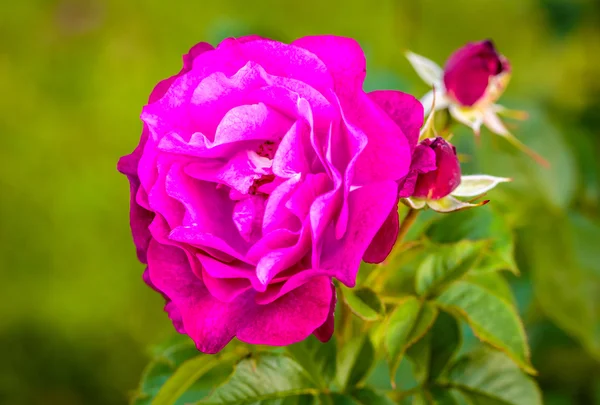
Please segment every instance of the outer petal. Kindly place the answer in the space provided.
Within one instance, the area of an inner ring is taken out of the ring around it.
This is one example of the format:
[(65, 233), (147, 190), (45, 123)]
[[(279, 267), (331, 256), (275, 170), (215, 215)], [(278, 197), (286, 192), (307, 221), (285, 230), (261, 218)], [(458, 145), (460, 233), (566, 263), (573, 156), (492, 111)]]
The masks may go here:
[(238, 339), (251, 344), (263, 344), (279, 346), (288, 345), (303, 340), (328, 321), (331, 310), (331, 305), (333, 294), (331, 280), (327, 277), (315, 277), (296, 289), (286, 294), (279, 299), (268, 305), (258, 305), (254, 307), (253, 317), (244, 321), (237, 333)]
[(349, 217), (353, 219), (348, 223), (348, 228), (343, 238), (336, 240), (333, 224), (330, 226), (324, 238), (323, 244), (328, 248), (322, 250), (321, 264), (320, 269), (331, 270), (335, 271), (335, 277), (345, 284), (350, 287), (355, 285), (356, 277), (361, 261), (368, 247), (390, 213), (397, 201), (397, 193), (398, 187), (396, 183), (391, 181), (368, 184), (349, 193)]
[(214, 298), (199, 279), (192, 273), (186, 256), (178, 248), (162, 245), (152, 240), (149, 248), (150, 276), (153, 284), (167, 295), (178, 310), (186, 333), (196, 342), (198, 349), (206, 353), (215, 353), (222, 349), (236, 334), (240, 340), (254, 344), (287, 345), (297, 342), (305, 338), (326, 322), (330, 311), (332, 293), (330, 280), (326, 277), (316, 277), (271, 304), (261, 306), (254, 303), (252, 290), (242, 294), (227, 304)]
[(399, 231), (399, 223), (398, 204), (396, 203), (382, 226), (377, 233), (363, 256), (363, 260), (368, 263), (380, 263), (384, 261), (390, 253), (396, 242)]
[(420, 129), (423, 124), (424, 116), (424, 109), (420, 101), (411, 95), (399, 91), (389, 90), (381, 90), (368, 93), (369, 98), (385, 111), (388, 115), (398, 126), (402, 130), (408, 141), (411, 152), (418, 143)]
[(389, 180), (397, 181), (405, 176), (409, 170), (411, 158), (411, 149), (408, 141), (403, 132), (387, 114), (383, 111), (368, 97), (363, 93), (355, 95), (355, 101), (350, 105), (343, 106), (346, 119), (365, 133), (368, 139), (368, 143), (357, 160), (353, 185), (362, 185), (373, 182)]
[(121, 157), (117, 165), (118, 171), (126, 175), (130, 184), (130, 225), (138, 258), (142, 263), (146, 263), (146, 252), (150, 239), (150, 234), (148, 227), (152, 221), (154, 214), (137, 203), (136, 198), (141, 186), (137, 171), (140, 159), (148, 138), (148, 129), (144, 127), (141, 137), (140, 142), (131, 154)]
[(333, 334), (335, 325), (334, 317), (337, 300), (335, 287), (332, 283), (331, 287), (332, 291), (331, 305), (329, 314), (325, 323), (318, 328), (314, 331), (314, 335), (322, 342), (326, 342), (330, 340)]
[(183, 55), (183, 67), (179, 73), (158, 83), (149, 97), (149, 103), (155, 102), (163, 96), (174, 81), (178, 77), (192, 69), (193, 62), (197, 57), (203, 53), (214, 49), (214, 47), (208, 43), (200, 42), (192, 47), (187, 54)]
[(362, 86), (366, 75), (366, 60), (363, 52), (360, 46), (354, 39), (329, 35), (322, 35), (320, 36), (311, 36), (303, 37), (291, 43), (294, 45), (303, 48), (318, 56), (325, 64), (334, 81), (334, 89), (338, 95), (351, 95), (358, 90), (362, 90)]

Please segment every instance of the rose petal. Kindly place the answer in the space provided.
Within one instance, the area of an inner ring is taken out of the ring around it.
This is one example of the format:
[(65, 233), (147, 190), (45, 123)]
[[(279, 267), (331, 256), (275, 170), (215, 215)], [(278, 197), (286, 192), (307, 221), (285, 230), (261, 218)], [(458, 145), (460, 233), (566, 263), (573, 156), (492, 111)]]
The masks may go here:
[(398, 204), (396, 203), (385, 221), (373, 239), (366, 251), (363, 257), (363, 260), (368, 263), (380, 263), (385, 260), (392, 250), (396, 242), (399, 231), (399, 223)]
[(402, 131), (407, 139), (411, 151), (415, 148), (418, 142), (420, 129), (423, 124), (424, 116), (424, 109), (420, 101), (411, 95), (399, 91), (389, 90), (384, 90), (380, 91), (375, 91), (368, 93), (369, 98), (376, 103), (379, 107), (383, 109)]
[(317, 55), (320, 60), (324, 62), (334, 81), (334, 88), (337, 94), (346, 94), (350, 95), (361, 89), (366, 75), (366, 60), (363, 52), (360, 46), (354, 39), (329, 35), (303, 37), (291, 43), (294, 45), (303, 48)]
[(206, 353), (215, 353), (222, 349), (234, 336), (245, 342), (253, 344), (287, 345), (300, 341), (312, 333), (326, 321), (330, 312), (332, 293), (330, 280), (325, 277), (314, 278), (269, 305), (258, 306), (254, 303), (252, 291), (248, 291), (227, 304), (214, 298), (199, 279), (193, 275), (186, 257), (179, 249), (152, 241), (149, 248), (150, 276), (154, 284), (169, 297), (180, 313), (185, 332), (195, 341), (198, 349)]
[(335, 238), (333, 227), (329, 227), (328, 232), (324, 236), (322, 244), (328, 248), (322, 250), (322, 256), (319, 269), (333, 270), (336, 278), (349, 287), (355, 286), (356, 277), (362, 258), (373, 239), (389, 215), (397, 200), (398, 187), (396, 183), (391, 181), (387, 181), (368, 185), (358, 188), (350, 193), (348, 202), (351, 221), (343, 238), (339, 240)]

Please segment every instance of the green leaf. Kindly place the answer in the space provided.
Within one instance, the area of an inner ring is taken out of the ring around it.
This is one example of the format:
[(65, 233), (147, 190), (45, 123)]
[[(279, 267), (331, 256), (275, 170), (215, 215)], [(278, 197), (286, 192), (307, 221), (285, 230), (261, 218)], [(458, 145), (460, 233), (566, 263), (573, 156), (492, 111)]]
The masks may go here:
[(487, 246), (487, 241), (470, 241), (466, 240), (450, 245), (439, 246), (433, 253), (426, 257), (417, 270), (415, 284), (415, 288), (418, 294), (425, 296), (429, 295), (435, 292), (445, 285), (461, 277), (474, 266), (481, 256), (482, 252)]
[(453, 389), (448, 389), (434, 386), (429, 392), (431, 397), (433, 405), (461, 405), (460, 393)]
[(161, 388), (151, 405), (173, 405), (177, 400), (182, 395), (199, 379), (211, 370), (218, 367), (222, 364), (232, 362), (241, 357), (246, 352), (240, 352), (236, 353), (227, 353), (220, 356), (215, 356), (199, 355), (184, 362), (172, 375)]
[(515, 298), (509, 284), (501, 274), (497, 273), (472, 273), (465, 276), (464, 280), (483, 288), (490, 293), (502, 299), (506, 302), (516, 306)]
[[(179, 367), (188, 360), (197, 357), (199, 353), (193, 342), (187, 336), (181, 335), (177, 335), (172, 339), (154, 350), (154, 358), (147, 366), (141, 378), (140, 385), (131, 400), (131, 405), (147, 405), (151, 404), (161, 388)], [(208, 390), (201, 390), (201, 392), (196, 392), (196, 400), (208, 393)], [(224, 378), (229, 374), (229, 370), (225, 369), (220, 373)]]
[(395, 403), (383, 393), (381, 393), (371, 388), (364, 387), (356, 389), (351, 392), (351, 396), (361, 405), (392, 405)]
[(410, 297), (401, 303), (391, 315), (387, 323), (387, 333), (385, 337), (385, 345), (390, 366), (390, 375), (393, 380), (398, 366), (407, 348), (414, 344), (425, 335), (434, 322), (438, 312), (437, 308), (429, 302), (423, 302), (415, 297)]
[(321, 388), (327, 388), (335, 376), (336, 372), (337, 350), (335, 337), (333, 337), (326, 343), (322, 343), (313, 336), (310, 337), (301, 342), (288, 346), (287, 349), (294, 359), (299, 364), (306, 370), (308, 374)]
[(600, 286), (600, 260), (598, 260), (598, 242), (600, 238), (600, 226), (581, 216), (573, 215), (566, 217), (548, 212), (543, 212), (544, 220), (529, 228), (524, 234), (524, 242), (530, 264), (534, 290), (543, 312), (562, 329), (579, 340), (582, 344), (596, 359), (600, 359)]
[(434, 222), (426, 229), (426, 235), (435, 243), (455, 243), (463, 240), (478, 241), (489, 240), (489, 247), (483, 252), (483, 257), (474, 270), (480, 272), (488, 272), (500, 270), (509, 270), (518, 275), (518, 270), (514, 258), (514, 238), (512, 232), (502, 216), (493, 211), (489, 205), (475, 209), (462, 211), (443, 216), (440, 220)]
[(245, 404), (262, 405), (277, 403), (293, 404), (304, 403), (312, 403), (311, 396), (318, 395), (319, 390), (303, 368), (296, 362), (285, 355), (264, 353), (241, 361), (236, 367), (234, 373), (226, 383), (220, 386), (206, 399), (198, 403), (202, 404), (239, 405)]
[(461, 336), (459, 324), (454, 317), (443, 311), (440, 311), (433, 325), (424, 337), (415, 344), (407, 349), (407, 355), (411, 362), (415, 376), (420, 383), (433, 382), (436, 380), (459, 349), (461, 342)]
[(461, 340), (460, 326), (454, 317), (441, 310), (436, 320), (429, 333), (432, 335), (431, 342), (431, 357), (429, 369), (429, 381), (435, 381), (460, 348)]
[(441, 307), (464, 318), (479, 339), (504, 352), (508, 355), (527, 372), (536, 373), (529, 361), (529, 351), (524, 330), (515, 308), (512, 304), (492, 294), (481, 286), (465, 281), (457, 281), (435, 299)]
[(343, 299), (354, 314), (367, 321), (375, 321), (385, 314), (385, 310), (384, 306), (376, 293), (369, 288), (365, 287), (355, 289), (343, 288)]
[(362, 336), (358, 336), (347, 342), (343, 347), (338, 357), (336, 381), (341, 388), (345, 389), (356, 385), (367, 376), (375, 360), (375, 353), (373, 345), (368, 335), (366, 334)]
[(444, 382), (459, 389), (472, 404), (477, 405), (542, 405), (541, 393), (533, 380), (522, 372), (513, 362), (500, 352), (489, 349), (481, 349), (461, 357), (448, 371), (444, 377)]

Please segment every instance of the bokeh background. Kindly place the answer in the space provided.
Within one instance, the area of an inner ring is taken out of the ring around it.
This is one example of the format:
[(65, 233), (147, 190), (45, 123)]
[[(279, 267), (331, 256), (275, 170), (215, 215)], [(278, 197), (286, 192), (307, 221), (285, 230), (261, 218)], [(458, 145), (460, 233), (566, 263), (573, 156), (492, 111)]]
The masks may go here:
[(142, 265), (137, 263), (128, 228), (128, 183), (115, 169), (117, 158), (136, 146), (141, 128), (139, 113), (155, 83), (181, 69), (181, 55), (198, 40), (215, 44), (225, 37), (254, 33), (286, 41), (308, 34), (331, 33), (357, 38), (368, 57), (367, 89), (393, 88), (421, 95), (427, 90), (402, 54), (407, 48), (442, 63), (453, 50), (468, 41), (492, 38), (514, 66), (513, 78), (501, 103), (530, 111), (531, 119), (513, 128), (516, 135), (551, 161), (551, 169), (543, 169), (485, 130), (478, 145), (468, 131), (458, 130), (459, 151), (473, 157), (464, 165), (464, 173), (482, 172), (515, 178), (515, 182), (492, 194), (493, 203), (507, 211), (517, 236), (517, 258), (523, 276), (511, 280), (531, 342), (533, 357), (547, 405), (600, 404), (600, 43), (600, 3), (595, 0), (390, 0), (296, 1), (22, 0), (0, 4), (0, 404), (23, 405), (51, 404), (80, 405), (125, 404), (148, 359), (150, 346), (166, 339), (173, 331), (162, 309), (162, 299), (141, 282)]

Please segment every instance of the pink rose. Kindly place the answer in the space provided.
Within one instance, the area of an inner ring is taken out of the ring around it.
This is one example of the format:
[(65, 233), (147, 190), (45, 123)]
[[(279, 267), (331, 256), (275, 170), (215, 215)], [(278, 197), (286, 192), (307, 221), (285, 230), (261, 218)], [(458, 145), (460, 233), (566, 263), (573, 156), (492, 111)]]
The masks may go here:
[(131, 227), (139, 259), (148, 266), (143, 279), (164, 296), (167, 302), (165, 308), (178, 331), (189, 335), (203, 352), (216, 353), (234, 337), (251, 344), (286, 345), (302, 340), (313, 333), (324, 342), (331, 337), (336, 299), (331, 277), (353, 287), (361, 259), (375, 262), (385, 259), (397, 235), (398, 181), (408, 173), (411, 159), (411, 147), (418, 137), (423, 115), (421, 104), (411, 96), (393, 90), (366, 94), (362, 89), (366, 69), (363, 52), (354, 40), (330, 36), (304, 37), (289, 45), (256, 37), (223, 40), (216, 48), (204, 43), (196, 45), (185, 57), (181, 73), (157, 84), (141, 114), (144, 126), (139, 147), (119, 161), (118, 169), (129, 177), (131, 188)]
[(485, 94), (491, 79), (496, 77), (503, 73), (510, 71), (510, 66), (508, 60), (497, 52), (491, 40), (481, 41), (482, 42), (469, 43), (462, 47), (452, 54), (445, 64), (443, 76), (444, 85), (449, 96), (463, 106), (472, 106), (482, 98)]
[(455, 147), (441, 137), (423, 139), (416, 147), (413, 154), (410, 173), (401, 184), (400, 197), (403, 198), (413, 197), (431, 200), (437, 200), (449, 195), (458, 187), (461, 182), (461, 173), (460, 164), (457, 157)]

